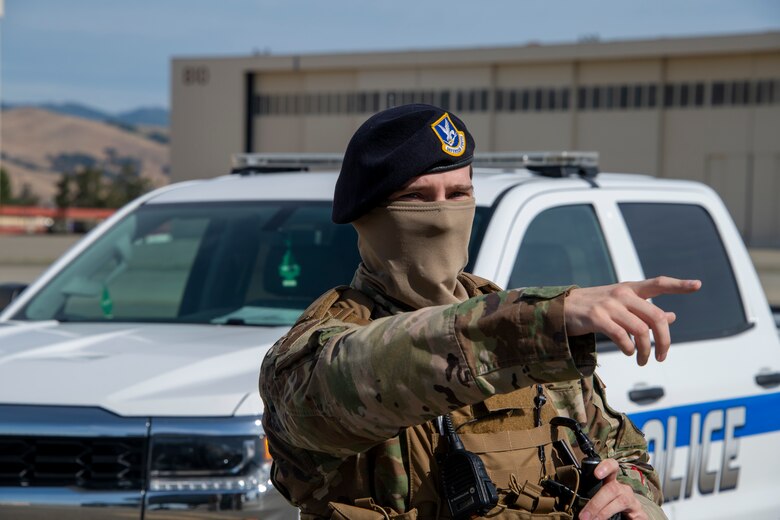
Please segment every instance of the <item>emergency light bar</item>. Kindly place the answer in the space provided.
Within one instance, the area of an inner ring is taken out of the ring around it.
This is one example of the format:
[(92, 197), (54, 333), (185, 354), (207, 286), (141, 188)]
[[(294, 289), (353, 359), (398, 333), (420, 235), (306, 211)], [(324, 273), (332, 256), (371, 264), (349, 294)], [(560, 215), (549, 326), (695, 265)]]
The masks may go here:
[[(563, 177), (574, 175), (590, 178), (598, 174), (598, 152), (566, 151), (548, 151), (544, 152), (499, 152), (475, 154), (473, 166), (509, 169), (527, 169), (542, 175), (552, 177)], [(340, 167), (344, 155), (337, 153), (244, 153), (232, 155), (232, 173), (243, 174), (300, 171), (309, 171), (315, 169), (336, 169)]]
[(344, 155), (340, 153), (241, 153), (232, 155), (232, 168), (231, 173), (243, 174), (250, 173), (263, 173), (293, 171), (307, 171), (314, 169), (340, 168)]

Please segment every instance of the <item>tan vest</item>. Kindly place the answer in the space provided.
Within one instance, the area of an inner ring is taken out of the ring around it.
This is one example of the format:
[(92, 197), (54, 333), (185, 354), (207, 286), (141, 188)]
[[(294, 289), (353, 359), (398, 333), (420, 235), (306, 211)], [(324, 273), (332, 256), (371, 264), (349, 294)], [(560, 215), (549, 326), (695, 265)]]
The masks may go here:
[[(576, 490), (577, 480), (570, 467), (566, 467), (552, 448), (553, 441), (566, 435), (549, 426), (549, 419), (556, 415), (550, 396), (540, 410), (543, 426), (535, 427), (535, 399), (538, 387), (520, 388), (512, 393), (493, 396), (480, 403), (452, 411), (453, 423), (466, 449), (479, 455), (499, 492), (499, 505), (485, 516), (491, 518), (533, 519), (537, 518), (566, 519), (572, 518), (571, 514), (554, 511), (555, 499), (544, 495), (539, 484), (541, 477), (557, 474)], [(354, 520), (405, 520), (450, 518), (450, 513), (439, 492), (439, 470), (436, 457), (447, 448), (434, 423), (429, 422), (403, 430), (399, 436), (388, 440), (368, 452), (346, 460), (338, 469), (343, 485), (328, 495), (332, 518)], [(320, 319), (328, 315), (346, 322), (368, 324), (372, 318), (373, 301), (355, 289), (343, 286), (325, 293), (306, 310), (301, 319)], [(381, 495), (382, 454), (395, 449), (400, 444), (405, 470), (409, 478), (407, 495), (402, 498), (406, 505), (403, 512), (389, 506)], [(461, 278), (472, 296), (500, 290), (494, 284), (473, 275), (464, 274)], [(308, 504), (304, 501), (301, 505), (301, 519), (310, 520), (329, 516), (320, 504)], [(276, 474), (274, 478), (282, 488), (294, 495), (295, 484)], [(543, 469), (539, 455), (539, 446), (544, 448), (546, 463)], [(584, 455), (575, 447), (574, 454), (579, 459)]]

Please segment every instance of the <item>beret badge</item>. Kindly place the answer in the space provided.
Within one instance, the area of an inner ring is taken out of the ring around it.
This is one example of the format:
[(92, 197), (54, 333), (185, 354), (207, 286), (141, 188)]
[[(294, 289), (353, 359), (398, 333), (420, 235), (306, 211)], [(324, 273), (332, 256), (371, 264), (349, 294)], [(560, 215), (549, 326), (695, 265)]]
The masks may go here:
[(462, 156), (466, 148), (466, 141), (464, 133), (456, 128), (448, 113), (444, 113), (441, 117), (431, 124), (432, 129), (441, 142), (442, 150), (449, 155), (456, 157)]

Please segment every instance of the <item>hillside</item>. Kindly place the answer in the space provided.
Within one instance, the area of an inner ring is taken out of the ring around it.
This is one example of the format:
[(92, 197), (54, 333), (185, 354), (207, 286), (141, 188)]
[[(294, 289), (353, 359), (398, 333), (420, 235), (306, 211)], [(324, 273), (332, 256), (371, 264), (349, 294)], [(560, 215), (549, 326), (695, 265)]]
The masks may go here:
[(56, 183), (60, 177), (60, 172), (83, 165), (99, 166), (109, 171), (117, 170), (121, 162), (130, 161), (139, 165), (143, 176), (151, 181), (155, 187), (168, 183), (169, 150), (168, 145), (112, 124), (52, 112), (38, 108), (16, 108), (2, 111), (0, 124), (2, 133), (0, 143), (2, 154), (0, 163), (8, 171), (15, 194), (19, 192), (24, 184), (28, 184), (34, 193), (40, 196), (43, 204), (51, 204), (56, 191)]
[(10, 103), (0, 102), (0, 107), (4, 110), (18, 108), (40, 108), (48, 111), (92, 120), (112, 122), (121, 125), (128, 125), (165, 128), (169, 126), (170, 113), (167, 109), (160, 107), (143, 107), (121, 112), (109, 112), (79, 103), (70, 102), (60, 103)]

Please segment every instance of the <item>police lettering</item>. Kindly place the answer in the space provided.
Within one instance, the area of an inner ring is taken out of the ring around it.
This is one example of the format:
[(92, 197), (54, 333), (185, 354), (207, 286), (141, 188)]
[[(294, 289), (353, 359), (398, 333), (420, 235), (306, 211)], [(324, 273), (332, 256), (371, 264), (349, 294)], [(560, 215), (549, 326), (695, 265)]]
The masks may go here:
[[(654, 444), (653, 464), (662, 480), (664, 499), (668, 502), (691, 497), (695, 482), (700, 494), (705, 495), (737, 488), (740, 468), (737, 463), (739, 439), (734, 436), (735, 429), (746, 424), (746, 408), (741, 406), (724, 409), (714, 409), (705, 413), (695, 412), (690, 415), (690, 434), (686, 462), (681, 475), (675, 462), (678, 426), (678, 416), (669, 416), (665, 425), (660, 419), (652, 419), (646, 422), (642, 428), (649, 443)], [(713, 437), (722, 433), (722, 444), (714, 444)]]

